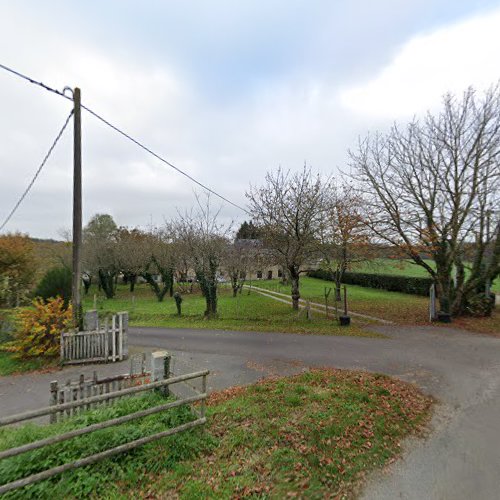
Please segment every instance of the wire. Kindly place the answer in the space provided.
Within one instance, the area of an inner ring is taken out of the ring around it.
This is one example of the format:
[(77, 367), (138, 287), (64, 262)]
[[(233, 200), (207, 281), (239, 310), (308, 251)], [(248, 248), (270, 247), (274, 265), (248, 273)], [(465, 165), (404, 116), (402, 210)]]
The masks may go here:
[(38, 81), (19, 72), (0, 63), (0, 68), (1, 68), (27, 81), (31, 83), (41, 87), (48, 91), (56, 94), (64, 98), (69, 100), (73, 100), (72, 98), (66, 95), (62, 92), (47, 85), (40, 81)]
[[(102, 122), (159, 160), (187, 178), (207, 191), (213, 194), (224, 201), (241, 210), (249, 215), (251, 215), (249, 211), (218, 193), (197, 180), (193, 177), (153, 151), (143, 144), (126, 133), (91, 109), (81, 103), (81, 107)], [(73, 101), (73, 98), (65, 95), (64, 91), (62, 92), (51, 87), (2, 64), (0, 64), (0, 68), (5, 70), (31, 83), (41, 87), (50, 92), (69, 100)]]
[(235, 203), (203, 184), (187, 173), (176, 166), (153, 151), (146, 146), (123, 131), (86, 106), (82, 104), (81, 107), (102, 122), (123, 136), (128, 139), (147, 152), (179, 173), (183, 175), (196, 184), (228, 203), (250, 215), (250, 213), (246, 209)]
[(5, 227), (29, 192), (47, 161), (67, 126), (69, 121), (73, 114), (73, 110), (71, 110), (63, 125), (49, 149), (31, 181), (28, 185), (26, 189), (0, 227), (0, 232)]

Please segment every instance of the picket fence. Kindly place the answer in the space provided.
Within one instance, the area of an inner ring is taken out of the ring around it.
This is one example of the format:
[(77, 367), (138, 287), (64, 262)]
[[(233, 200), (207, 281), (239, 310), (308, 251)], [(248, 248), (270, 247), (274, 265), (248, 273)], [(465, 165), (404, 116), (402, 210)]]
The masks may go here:
[[(145, 353), (133, 355), (130, 361), (130, 373), (103, 378), (99, 378), (95, 370), (91, 378), (85, 378), (84, 374), (81, 373), (77, 381), (69, 379), (64, 385), (55, 380), (50, 383), (50, 405), (53, 406), (63, 405), (68, 402), (77, 401), (99, 395), (107, 394), (132, 387), (149, 383), (154, 377), (152, 370), (146, 370), (146, 357)], [(50, 422), (53, 423), (64, 418), (66, 416), (74, 415), (91, 408), (109, 404), (109, 400), (96, 403), (89, 403), (83, 407), (77, 407), (66, 409), (50, 415)], [(165, 360), (168, 374), (169, 356)]]

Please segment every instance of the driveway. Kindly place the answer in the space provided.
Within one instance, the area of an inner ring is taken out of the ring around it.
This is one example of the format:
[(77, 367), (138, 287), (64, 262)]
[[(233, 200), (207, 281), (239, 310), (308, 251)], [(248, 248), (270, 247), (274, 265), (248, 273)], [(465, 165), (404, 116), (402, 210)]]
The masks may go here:
[[(130, 328), (129, 343), (139, 350), (167, 349), (175, 355), (174, 371), (182, 372), (207, 368), (212, 371), (208, 387), (213, 390), (252, 382), (264, 376), (295, 373), (311, 366), (328, 366), (363, 369), (385, 373), (417, 384), (426, 392), (435, 396), (440, 402), (432, 422), (432, 433), (429, 439), (408, 443), (402, 459), (394, 464), (389, 471), (373, 478), (365, 490), (364, 499), (500, 499), (500, 339), (466, 333), (448, 328), (377, 326), (373, 330), (388, 335), (387, 339), (204, 330), (148, 328)], [(25, 410), (35, 405), (39, 393), (43, 394), (43, 404), (47, 402), (48, 384), (53, 379), (64, 380), (69, 377), (68, 369), (54, 374), (28, 375), (0, 378), (0, 414), (14, 413), (9, 401)], [(127, 366), (107, 365), (101, 368), (121, 374)]]

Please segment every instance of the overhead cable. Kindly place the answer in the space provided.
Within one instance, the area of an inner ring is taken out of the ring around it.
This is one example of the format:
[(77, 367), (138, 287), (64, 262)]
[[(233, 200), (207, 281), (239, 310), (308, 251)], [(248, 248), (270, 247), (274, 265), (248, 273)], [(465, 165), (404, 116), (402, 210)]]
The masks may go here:
[(14, 214), (29, 192), (42, 170), (67, 126), (73, 114), (73, 110), (71, 110), (63, 125), (49, 149), (44, 158), (27, 187), (17, 202), (0, 227), (0, 232), (6, 226)]

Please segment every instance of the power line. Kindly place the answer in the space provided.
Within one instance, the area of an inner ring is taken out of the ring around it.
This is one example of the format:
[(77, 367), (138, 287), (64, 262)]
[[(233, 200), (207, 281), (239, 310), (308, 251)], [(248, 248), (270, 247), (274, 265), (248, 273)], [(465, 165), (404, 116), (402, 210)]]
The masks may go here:
[[(246, 209), (228, 199), (202, 183), (175, 165), (153, 151), (149, 148), (120, 129), (91, 109), (82, 104), (81, 107), (102, 122), (124, 137), (128, 139), (141, 148), (162, 162), (204, 189), (226, 202), (248, 214), (251, 215)], [(0, 68), (5, 70), (25, 80), (59, 96), (69, 100), (73, 100), (73, 98), (66, 95), (64, 93), (45, 84), (0, 63)]]
[(57, 94), (59, 96), (72, 101), (72, 97), (65, 95), (63, 90), (62, 92), (47, 85), (40, 81), (36, 80), (13, 69), (2, 64), (0, 64), (0, 68), (5, 70), (31, 83), (41, 87), (46, 90), (53, 93)]
[(197, 180), (193, 177), (173, 164), (156, 153), (149, 148), (120, 129), (83, 104), (80, 106), (96, 118), (114, 130), (121, 135), (128, 139), (141, 148), (156, 158), (204, 189), (228, 203), (250, 215), (250, 213), (244, 208), (228, 199)]
[(0, 227), (0, 232), (5, 227), (29, 192), (47, 161), (67, 126), (69, 121), (73, 114), (73, 110), (71, 110), (63, 125), (49, 149), (44, 158), (24, 192)]

